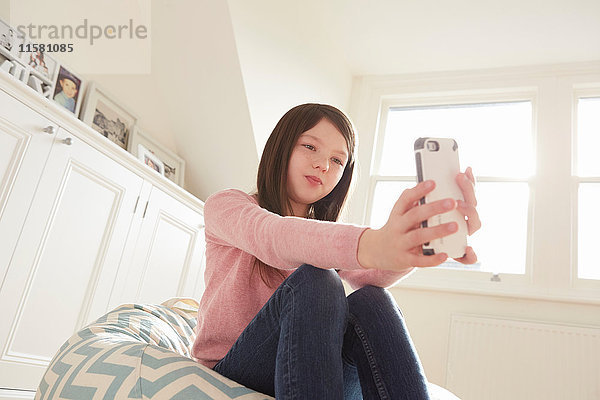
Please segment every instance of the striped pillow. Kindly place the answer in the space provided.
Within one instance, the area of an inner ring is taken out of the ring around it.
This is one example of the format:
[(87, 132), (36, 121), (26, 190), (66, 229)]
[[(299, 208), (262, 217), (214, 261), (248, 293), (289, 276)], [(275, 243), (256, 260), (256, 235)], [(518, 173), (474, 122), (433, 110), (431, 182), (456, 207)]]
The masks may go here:
[(132, 304), (123, 305), (110, 312), (71, 337), (59, 350), (48, 367), (35, 396), (35, 400), (57, 399), (213, 399), (263, 400), (273, 398), (254, 391), (224, 377), (191, 359), (190, 348), (194, 340), (195, 314), (193, 304), (187, 304), (179, 298), (160, 305)]

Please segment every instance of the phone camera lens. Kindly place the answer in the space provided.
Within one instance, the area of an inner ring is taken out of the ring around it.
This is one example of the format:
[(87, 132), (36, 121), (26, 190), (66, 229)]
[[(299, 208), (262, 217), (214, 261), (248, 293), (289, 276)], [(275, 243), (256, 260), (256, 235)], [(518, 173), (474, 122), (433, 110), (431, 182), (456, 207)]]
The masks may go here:
[(430, 152), (431, 151), (435, 152), (439, 150), (439, 143), (436, 141), (428, 141), (427, 144), (427, 148)]

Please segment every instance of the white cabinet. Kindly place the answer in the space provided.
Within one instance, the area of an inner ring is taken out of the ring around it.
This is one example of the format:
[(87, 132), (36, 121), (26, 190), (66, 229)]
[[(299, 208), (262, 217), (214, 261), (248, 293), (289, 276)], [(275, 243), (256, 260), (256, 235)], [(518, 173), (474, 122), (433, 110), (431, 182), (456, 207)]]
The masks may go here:
[(58, 126), (32, 110), (17, 100), (10, 96), (3, 94), (0, 98), (0, 239), (0, 284), (4, 278), (6, 270), (19, 236), (21, 227), (26, 216), (40, 176), (51, 147)]
[(163, 191), (155, 187), (143, 188), (149, 192), (147, 201), (138, 203), (139, 220), (132, 224), (130, 236), (123, 259), (125, 268), (121, 268), (117, 277), (110, 305), (112, 307), (120, 303), (129, 302), (160, 303), (174, 295), (199, 298), (203, 289), (201, 269), (205, 246), (202, 215), (169, 196)]
[(146, 302), (159, 303), (173, 296), (199, 297), (203, 288), (203, 261), (204, 251), (203, 220), (200, 202), (119, 149), (113, 150), (106, 140), (78, 121), (71, 121), (46, 105), (37, 109), (33, 100), (22, 102), (3, 91), (0, 78), (0, 233), (0, 393), (13, 390), (34, 391), (49, 362), (62, 343), (80, 328), (122, 302)]
[[(0, 348), (4, 349), (0, 363), (0, 387), (17, 382), (18, 387), (31, 387), (21, 368), (37, 370), (40, 375), (60, 345), (81, 326), (105, 312), (113, 282), (120, 260), (143, 179), (60, 128), (46, 164), (2, 285), (0, 289), (0, 313), (3, 317), (3, 323), (0, 327)], [(71, 145), (62, 142), (71, 139)]]

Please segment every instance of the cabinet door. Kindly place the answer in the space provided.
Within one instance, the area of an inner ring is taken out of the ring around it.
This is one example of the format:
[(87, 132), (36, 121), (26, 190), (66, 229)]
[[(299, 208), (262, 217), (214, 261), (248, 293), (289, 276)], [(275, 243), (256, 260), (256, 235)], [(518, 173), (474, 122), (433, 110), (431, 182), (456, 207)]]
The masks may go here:
[(204, 250), (204, 235), (202, 215), (155, 187), (152, 187), (143, 215), (135, 248), (126, 275), (119, 280), (119, 298), (110, 303), (127, 302), (160, 303), (172, 297), (181, 296), (192, 297), (200, 290)]
[(44, 166), (49, 154), (57, 126), (31, 109), (4, 92), (0, 90), (0, 239), (0, 283), (4, 277), (32, 199)]
[[(4, 281), (0, 287), (0, 313), (2, 320), (0, 327), (0, 387), (35, 389), (47, 365), (64, 341), (86, 323), (100, 316), (105, 312), (143, 179), (63, 130), (59, 129), (17, 244)], [(72, 139), (72, 144), (62, 142), (68, 138)]]

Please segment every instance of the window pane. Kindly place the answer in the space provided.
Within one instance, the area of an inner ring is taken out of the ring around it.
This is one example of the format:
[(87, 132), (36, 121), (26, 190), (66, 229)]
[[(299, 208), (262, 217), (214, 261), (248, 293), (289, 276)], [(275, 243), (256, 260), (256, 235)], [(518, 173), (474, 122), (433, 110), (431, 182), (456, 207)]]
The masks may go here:
[(531, 102), (494, 103), (463, 105), (395, 108), (389, 110), (383, 141), (383, 151), (378, 173), (382, 175), (410, 176), (416, 175), (413, 148), (414, 141), (419, 137), (452, 137), (458, 142), (462, 171), (468, 166), (472, 167), (476, 175), (524, 178), (531, 176), (534, 172), (535, 163), (532, 142), (532, 109)]
[(416, 181), (412, 182), (388, 181), (378, 181), (375, 187), (371, 211), (369, 226), (377, 229), (383, 226), (387, 221), (390, 213), (394, 205), (404, 190), (408, 189), (416, 185)]
[[(527, 230), (527, 218), (529, 191), (527, 183), (481, 182), (477, 184), (478, 211), (482, 222), (482, 228), (468, 239), (469, 245), (473, 247), (478, 257), (479, 262), (474, 265), (465, 265), (452, 261), (444, 263), (442, 267), (487, 271), (497, 273), (508, 273), (521, 274), (525, 273)], [(414, 182), (401, 182), (381, 181), (376, 183), (371, 215), (370, 226), (378, 228), (384, 225), (395, 202), (404, 189), (414, 186)]]
[(584, 279), (600, 279), (600, 260), (597, 255), (598, 241), (598, 227), (600, 224), (600, 211), (598, 207), (600, 203), (600, 183), (581, 183), (579, 189), (578, 224), (578, 277)]
[(528, 183), (500, 182), (478, 182), (476, 189), (478, 204), (477, 208), (482, 222), (482, 228), (469, 239), (469, 243), (475, 251), (482, 266), (481, 270), (497, 273), (510, 273), (521, 274), (525, 272), (527, 238), (527, 224), (529, 193)]
[(584, 99), (579, 99), (578, 106), (578, 130), (577, 135), (578, 139), (577, 174), (580, 176), (600, 176), (600, 162), (598, 162), (598, 152), (600, 149), (600, 98), (588, 98)]

